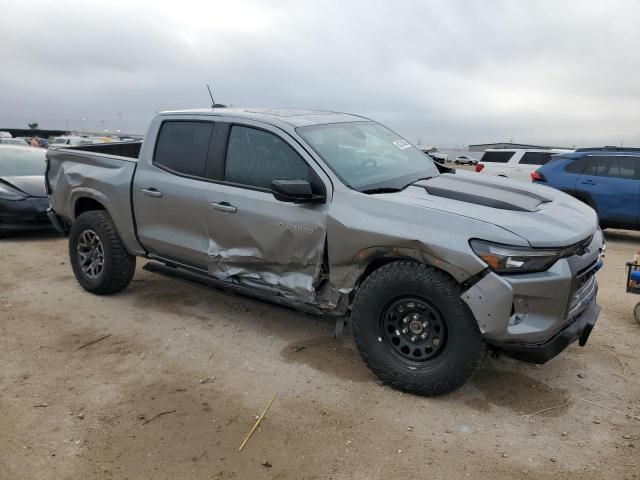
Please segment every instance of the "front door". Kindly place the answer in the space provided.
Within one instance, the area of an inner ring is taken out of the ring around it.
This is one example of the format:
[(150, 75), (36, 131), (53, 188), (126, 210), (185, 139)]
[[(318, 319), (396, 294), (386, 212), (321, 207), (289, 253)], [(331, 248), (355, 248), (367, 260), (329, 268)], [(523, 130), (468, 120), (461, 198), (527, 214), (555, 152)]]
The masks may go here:
[(273, 179), (309, 179), (315, 192), (326, 194), (330, 184), (327, 180), (321, 180), (321, 173), (315, 171), (311, 161), (304, 160), (305, 152), (294, 147), (275, 132), (268, 129), (234, 124), (230, 129), (224, 164), (222, 182), (212, 185), (208, 197), (209, 273), (218, 278), (229, 279), (275, 291), (307, 301), (312, 300), (321, 271), (326, 237), (327, 204), (295, 204), (276, 200), (269, 190)]

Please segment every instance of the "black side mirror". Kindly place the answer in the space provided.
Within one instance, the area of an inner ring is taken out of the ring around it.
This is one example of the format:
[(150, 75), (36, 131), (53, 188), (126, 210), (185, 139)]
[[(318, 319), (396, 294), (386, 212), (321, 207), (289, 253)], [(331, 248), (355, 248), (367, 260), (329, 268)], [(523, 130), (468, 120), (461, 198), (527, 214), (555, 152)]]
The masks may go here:
[(273, 180), (271, 184), (271, 191), (275, 198), (280, 201), (294, 203), (320, 203), (324, 202), (325, 198), (323, 195), (315, 195), (310, 184), (307, 180)]

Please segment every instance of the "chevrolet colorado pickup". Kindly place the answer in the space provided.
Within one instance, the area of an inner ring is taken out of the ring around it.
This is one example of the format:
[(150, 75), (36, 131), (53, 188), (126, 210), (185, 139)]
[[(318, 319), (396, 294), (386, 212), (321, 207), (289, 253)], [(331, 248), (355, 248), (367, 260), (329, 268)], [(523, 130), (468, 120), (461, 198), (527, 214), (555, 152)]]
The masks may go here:
[(68, 234), (70, 262), (79, 284), (93, 294), (112, 294), (123, 290), (133, 278), (137, 255), (150, 259), (144, 269), (249, 295), (336, 320), (336, 332), (349, 320), (355, 343), (365, 362), (384, 382), (402, 390), (423, 395), (442, 395), (464, 384), (480, 368), (488, 349), (503, 351), (524, 360), (544, 363), (577, 339), (584, 346), (599, 314), (595, 273), (601, 264), (603, 238), (595, 212), (583, 203), (554, 189), (442, 167), (389, 129), (360, 116), (321, 111), (215, 108), (159, 113), (141, 143), (93, 145), (48, 150), (46, 182), (51, 208), (48, 214), (59, 230)]

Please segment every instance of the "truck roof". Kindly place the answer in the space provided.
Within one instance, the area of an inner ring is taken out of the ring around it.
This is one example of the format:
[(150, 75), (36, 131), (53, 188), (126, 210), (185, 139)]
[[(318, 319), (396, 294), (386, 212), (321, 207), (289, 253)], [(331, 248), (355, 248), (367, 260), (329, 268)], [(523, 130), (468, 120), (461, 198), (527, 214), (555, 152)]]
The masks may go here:
[(160, 115), (202, 115), (223, 116), (252, 119), (272, 124), (284, 124), (295, 127), (335, 123), (359, 121), (370, 121), (369, 119), (361, 116), (338, 112), (317, 110), (297, 109), (257, 108), (250, 108), (223, 107), (219, 108), (194, 109), (160, 112)]

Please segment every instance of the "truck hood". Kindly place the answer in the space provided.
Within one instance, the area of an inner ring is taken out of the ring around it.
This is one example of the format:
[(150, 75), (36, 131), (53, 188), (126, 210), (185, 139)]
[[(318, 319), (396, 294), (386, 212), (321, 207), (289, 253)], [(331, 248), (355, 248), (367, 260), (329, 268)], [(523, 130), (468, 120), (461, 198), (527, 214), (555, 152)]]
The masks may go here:
[(428, 180), (419, 181), (400, 192), (384, 195), (390, 200), (409, 205), (437, 210), (471, 218), (493, 224), (511, 232), (526, 240), (533, 247), (560, 247), (575, 244), (585, 239), (594, 233), (598, 225), (598, 220), (595, 211), (581, 202), (555, 189), (498, 177), (485, 176), (467, 172), (458, 171), (454, 174), (443, 174)]
[(4, 183), (32, 197), (45, 197), (47, 196), (45, 188), (44, 176), (5, 176), (0, 178), (0, 182)]

